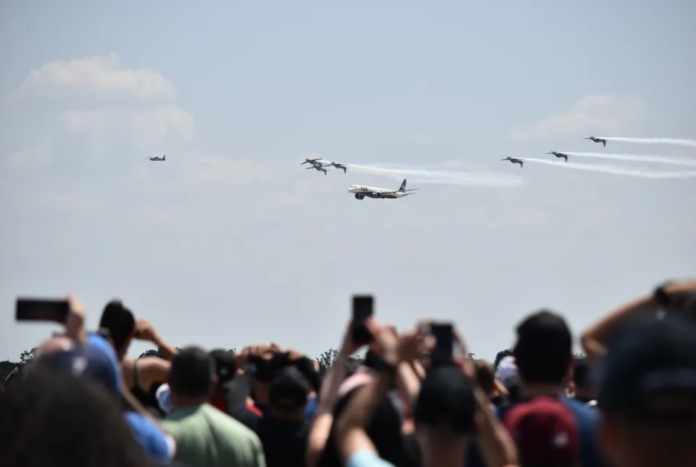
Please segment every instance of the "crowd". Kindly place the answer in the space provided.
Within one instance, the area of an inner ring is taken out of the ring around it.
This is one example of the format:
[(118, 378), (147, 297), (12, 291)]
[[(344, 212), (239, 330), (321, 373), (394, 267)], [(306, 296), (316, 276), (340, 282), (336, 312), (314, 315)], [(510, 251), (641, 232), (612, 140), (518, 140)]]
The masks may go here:
[[(427, 319), (404, 333), (373, 318), (348, 323), (335, 362), (322, 377), (316, 362), (299, 352), (273, 344), (249, 346), (236, 353), (192, 347), (178, 349), (162, 338), (148, 321), (138, 319), (122, 302), (112, 301), (104, 307), (97, 332), (85, 331), (85, 311), (79, 300), (72, 296), (64, 331), (42, 342), (33, 361), (8, 378), (0, 394), (0, 465), (7, 467), (83, 466), (132, 467), (162, 465), (200, 467), (411, 467), (696, 467), (696, 280), (668, 283), (614, 311), (579, 335), (586, 359), (573, 357), (573, 335), (562, 315), (544, 309), (526, 316), (517, 326), (512, 352), (497, 365), (469, 359), (464, 335), (454, 332), (454, 352), (443, 352)], [(133, 338), (152, 342), (163, 356), (134, 359), (127, 355)], [(360, 364), (348, 357), (363, 349), (367, 354)], [(370, 337), (365, 345), (355, 337), (358, 327)]]

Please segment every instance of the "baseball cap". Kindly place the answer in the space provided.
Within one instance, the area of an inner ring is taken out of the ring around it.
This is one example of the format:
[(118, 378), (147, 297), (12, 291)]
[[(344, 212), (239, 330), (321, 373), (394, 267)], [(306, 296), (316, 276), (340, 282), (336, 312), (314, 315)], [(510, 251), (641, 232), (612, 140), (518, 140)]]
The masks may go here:
[(270, 400), (273, 405), (284, 408), (293, 408), (304, 407), (311, 389), (310, 385), (302, 373), (295, 366), (290, 366), (278, 371), (271, 383), (269, 391)]
[(477, 409), (473, 383), (458, 367), (448, 365), (433, 368), (428, 373), (422, 384), (417, 399), (414, 412), (414, 418), (416, 425), (425, 425), (435, 428), (447, 428), (459, 434), (468, 434), (473, 433), (475, 426), (475, 416)]
[(118, 394), (120, 389), (118, 374), (114, 369), (108, 358), (100, 352), (89, 347), (76, 347), (66, 350), (52, 352), (42, 357), (40, 363), (40, 368), (72, 374), (78, 378), (86, 378), (96, 382), (113, 394)]
[(598, 402), (598, 406), (605, 412), (616, 413), (635, 420), (675, 422), (680, 421), (696, 421), (696, 346), (696, 324), (682, 317), (668, 315), (662, 319), (642, 320), (628, 325), (607, 347), (607, 356), (603, 365)]
[(544, 396), (535, 398), (529, 401), (516, 404), (505, 414), (504, 423), (517, 445), (522, 465), (552, 466), (556, 467), (571, 466), (577, 459), (580, 452), (580, 434), (573, 415), (567, 407), (560, 401), (551, 397)]

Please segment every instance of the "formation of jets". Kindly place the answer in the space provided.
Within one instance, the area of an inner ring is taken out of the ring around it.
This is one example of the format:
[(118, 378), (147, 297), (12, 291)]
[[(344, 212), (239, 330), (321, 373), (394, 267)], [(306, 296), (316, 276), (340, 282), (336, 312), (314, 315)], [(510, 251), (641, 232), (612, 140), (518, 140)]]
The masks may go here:
[[(410, 195), (414, 191), (419, 190), (419, 188), (406, 190), (407, 179), (404, 179), (399, 189), (395, 190), (386, 188), (379, 188), (360, 185), (350, 185), (348, 192), (354, 195), (357, 200), (362, 200), (366, 197), (376, 199), (398, 199)], [(347, 174), (347, 164), (327, 161), (322, 158), (314, 158), (316, 159), (305, 158), (305, 161), (299, 165), (310, 164), (307, 170), (313, 170), (322, 171), (326, 176), (328, 171), (327, 167), (334, 167), (342, 170)]]
[[(558, 158), (563, 158), (567, 162), (569, 158), (569, 155), (564, 153), (555, 151), (552, 151), (545, 154), (553, 155)], [(590, 136), (582, 139), (590, 140), (596, 143), (602, 143), (606, 148), (606, 143), (607, 143), (606, 139)], [(508, 157), (501, 161), (509, 161), (514, 164), (519, 164), (522, 169), (524, 161), (516, 158)]]

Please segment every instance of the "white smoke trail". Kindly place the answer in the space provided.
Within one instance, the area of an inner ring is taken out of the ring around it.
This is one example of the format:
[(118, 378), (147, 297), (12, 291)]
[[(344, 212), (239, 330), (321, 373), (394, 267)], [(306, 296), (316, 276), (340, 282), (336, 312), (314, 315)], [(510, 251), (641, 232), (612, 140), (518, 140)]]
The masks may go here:
[(353, 170), (373, 173), (387, 176), (400, 181), (404, 178), (412, 177), (412, 182), (421, 183), (432, 183), (471, 187), (475, 186), (508, 187), (521, 185), (524, 181), (521, 177), (512, 175), (502, 174), (472, 173), (453, 170), (441, 169), (426, 169), (418, 167), (410, 167), (402, 166), (398, 167), (372, 166), (347, 164), (348, 169)]
[(696, 177), (696, 171), (672, 172), (655, 172), (638, 170), (621, 167), (611, 166), (590, 165), (577, 163), (552, 161), (548, 160), (529, 158), (518, 158), (524, 161), (549, 165), (571, 169), (593, 171), (611, 174), (653, 179), (668, 179), (691, 178)]
[(632, 155), (614, 154), (592, 153), (570, 152), (563, 151), (560, 153), (573, 157), (582, 157), (619, 160), (639, 162), (659, 163), (688, 166), (696, 167), (696, 161), (683, 159), (648, 155)]
[(607, 140), (607, 142), (613, 141), (620, 142), (632, 143), (649, 144), (663, 144), (680, 145), (692, 147), (696, 148), (696, 141), (692, 140), (684, 139), (662, 138), (640, 138), (618, 137), (601, 137), (599, 138)]

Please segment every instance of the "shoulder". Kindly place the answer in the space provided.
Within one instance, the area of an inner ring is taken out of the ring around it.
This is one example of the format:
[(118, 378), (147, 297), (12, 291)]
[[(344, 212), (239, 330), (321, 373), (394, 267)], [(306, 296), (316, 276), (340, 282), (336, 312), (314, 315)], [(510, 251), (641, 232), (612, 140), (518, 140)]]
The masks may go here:
[(565, 398), (561, 400), (573, 414), (581, 428), (581, 429), (594, 428), (598, 420), (598, 414), (597, 410), (577, 400), (570, 398)]
[(124, 415), (126, 420), (138, 441), (149, 454), (156, 458), (163, 459), (172, 459), (174, 452), (174, 443), (171, 437), (164, 432), (152, 421), (135, 412), (126, 412)]

